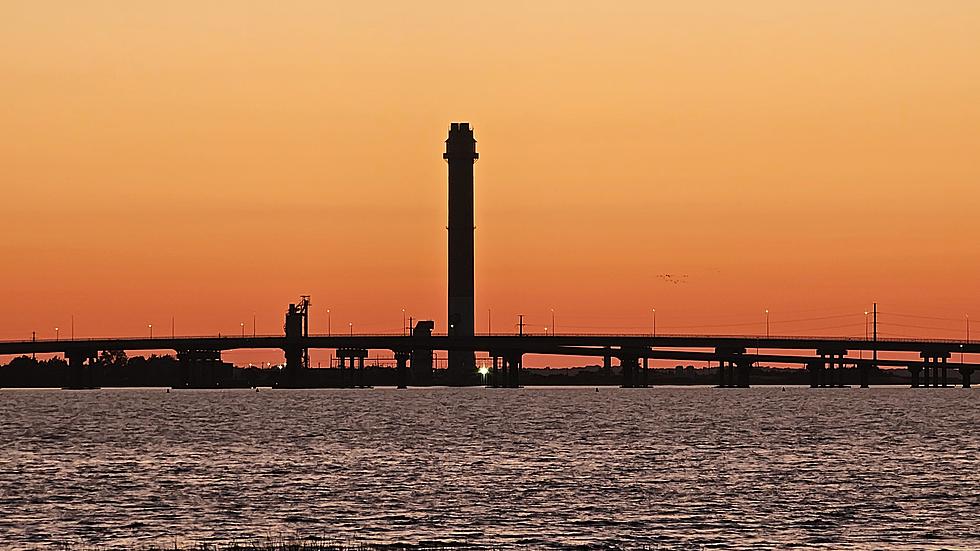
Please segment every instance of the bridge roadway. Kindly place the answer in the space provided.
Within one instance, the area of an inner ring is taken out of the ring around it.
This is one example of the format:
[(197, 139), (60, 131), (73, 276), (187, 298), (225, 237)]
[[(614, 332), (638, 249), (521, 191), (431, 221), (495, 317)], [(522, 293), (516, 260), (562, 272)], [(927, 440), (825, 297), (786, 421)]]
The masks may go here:
[[(885, 339), (871, 340), (841, 337), (676, 335), (598, 334), (519, 335), (507, 334), (481, 335), (473, 337), (451, 337), (446, 335), (414, 336), (383, 334), (357, 334), (353, 335), (314, 335), (289, 338), (282, 336), (216, 336), (133, 338), (54, 339), (17, 341), (0, 341), (0, 355), (86, 352), (104, 350), (146, 351), (153, 350), (191, 350), (286, 349), (290, 348), (329, 349), (349, 348), (375, 350), (408, 351), (421, 349), (434, 350), (469, 350), (488, 353), (517, 351), (530, 354), (589, 356), (619, 356), (621, 350), (648, 350), (646, 357), (661, 359), (702, 359), (683, 350), (671, 351), (663, 348), (692, 349), (710, 349), (716, 351), (746, 351), (750, 349), (816, 351), (870, 351), (924, 354), (980, 353), (980, 341), (926, 339)], [(794, 363), (813, 358), (784, 355), (764, 355), (774, 362)], [(908, 365), (908, 361), (902, 360), (897, 364), (878, 359), (880, 365)], [(847, 358), (848, 362), (862, 361), (854, 358)]]

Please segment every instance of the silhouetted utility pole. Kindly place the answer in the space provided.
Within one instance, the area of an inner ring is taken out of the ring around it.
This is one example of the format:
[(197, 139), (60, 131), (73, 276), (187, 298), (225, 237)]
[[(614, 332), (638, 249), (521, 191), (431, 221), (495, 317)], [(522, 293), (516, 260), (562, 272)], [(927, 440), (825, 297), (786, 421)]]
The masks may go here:
[(487, 313), (487, 318), (488, 322), (487, 329), (487, 334), (490, 335), (492, 334), (491, 317), (491, 309), (488, 308)]
[[(36, 331), (32, 331), (32, 344), (36, 342)], [(36, 359), (36, 352), (32, 352), (32, 359)]]
[(519, 324), (518, 322), (519, 330), (519, 336), (523, 336), (523, 328), (524, 326), (523, 315), (521, 314), (518, 315), (519, 319)]
[(551, 334), (554, 335), (556, 331), (555, 322), (555, 312), (553, 308), (551, 310)]
[(874, 343), (873, 348), (873, 369), (877, 370), (878, 366), (877, 365), (878, 354), (877, 345), (878, 336), (877, 319), (877, 304), (875, 301), (873, 304), (873, 339)]

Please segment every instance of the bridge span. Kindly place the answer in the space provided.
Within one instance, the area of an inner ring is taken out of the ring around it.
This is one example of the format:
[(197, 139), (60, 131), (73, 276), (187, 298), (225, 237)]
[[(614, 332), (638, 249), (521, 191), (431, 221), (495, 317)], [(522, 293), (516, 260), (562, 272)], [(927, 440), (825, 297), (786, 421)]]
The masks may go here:
[[(268, 349), (283, 350), (286, 360), (281, 387), (309, 387), (309, 349), (336, 349), (341, 373), (334, 386), (368, 386), (363, 378), (364, 362), (369, 350), (393, 351), (396, 360), (399, 386), (431, 384), (434, 351), (484, 353), (493, 361), (486, 380), (490, 386), (519, 387), (526, 354), (603, 358), (604, 367), (612, 370), (612, 360), (617, 358), (623, 387), (649, 387), (648, 366), (650, 360), (671, 360), (717, 362), (719, 387), (749, 387), (752, 368), (760, 363), (803, 366), (811, 372), (811, 387), (841, 387), (844, 369), (857, 370), (860, 386), (869, 387), (871, 374), (880, 367), (905, 367), (912, 373), (912, 386), (947, 386), (947, 369), (958, 369), (965, 388), (971, 386), (971, 375), (980, 364), (948, 362), (954, 353), (980, 354), (980, 343), (957, 340), (915, 339), (861, 339), (841, 337), (700, 335), (577, 334), (527, 335), (500, 334), (460, 336), (432, 333), (432, 322), (420, 322), (410, 335), (372, 334), (338, 335), (305, 334), (304, 324), (286, 324), (286, 334), (258, 336), (218, 336), (10, 341), (0, 341), (0, 355), (64, 354), (69, 366), (66, 388), (92, 388), (92, 360), (103, 350), (145, 351), (174, 350), (181, 364), (197, 364), (219, 361), (222, 351), (245, 349)], [(480, 379), (475, 371), (463, 384), (480, 384)], [(904, 358), (878, 358), (878, 352), (893, 353)], [(852, 356), (863, 351), (869, 358)]]

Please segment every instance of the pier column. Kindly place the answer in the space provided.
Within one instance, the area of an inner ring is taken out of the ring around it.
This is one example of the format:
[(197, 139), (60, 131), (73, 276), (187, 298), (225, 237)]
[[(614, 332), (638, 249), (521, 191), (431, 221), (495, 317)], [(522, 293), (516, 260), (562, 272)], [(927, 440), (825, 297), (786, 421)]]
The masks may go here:
[(716, 356), (719, 362), (719, 387), (724, 388), (731, 388), (739, 386), (741, 374), (738, 372), (738, 367), (743, 360), (742, 355), (745, 351), (744, 348), (719, 347), (715, 349)]
[(640, 385), (644, 388), (649, 387), (649, 358), (646, 356), (644, 356), (642, 362), (641, 374), (640, 381)]
[(498, 384), (498, 363), (499, 357), (495, 353), (491, 352), (490, 355), (492, 360), (489, 379), (487, 387), (488, 386), (492, 388), (497, 388)]
[(823, 364), (819, 361), (811, 360), (805, 365), (807, 365), (806, 369), (810, 372), (810, 388), (818, 388), (820, 385), (820, 380), (821, 376), (820, 372), (823, 368)]
[(410, 363), (411, 367), (411, 377), (415, 386), (431, 386), (433, 379), (433, 351), (430, 342), (432, 332), (435, 324), (430, 320), (418, 321), (412, 331), (412, 337), (416, 344), (412, 351)]
[(604, 371), (609, 372), (611, 371), (612, 367), (612, 359), (611, 355), (607, 353), (603, 358), (603, 367)]
[(348, 356), (347, 349), (340, 348), (336, 350), (336, 357), (338, 362), (337, 385), (340, 388), (347, 388), (348, 372), (347, 360)]
[(932, 348), (920, 352), (920, 356), (924, 365), (923, 376), (924, 374), (923, 387), (948, 387), (948, 366), (947, 361), (951, 354), (948, 350), (940, 348)]
[(504, 368), (507, 374), (505, 387), (509, 388), (521, 388), (520, 375), (522, 367), (522, 352), (507, 352), (505, 355), (505, 366)]
[(870, 368), (869, 364), (861, 363), (858, 367), (859, 372), (860, 388), (869, 388)]
[(922, 366), (908, 366), (908, 370), (911, 375), (911, 388), (919, 388), (920, 382), (920, 373), (922, 370)]
[(95, 388), (95, 384), (92, 363), (96, 356), (95, 351), (85, 350), (74, 350), (66, 352), (65, 356), (68, 361), (68, 375), (65, 388), (75, 390)]
[(818, 349), (817, 353), (820, 357), (819, 361), (821, 365), (819, 386), (832, 388), (837, 387), (844, 387), (843, 378), (844, 359), (847, 353), (845, 349), (836, 348), (828, 348)]
[(972, 367), (968, 367), (964, 366), (959, 368), (962, 380), (962, 388), (971, 388), (971, 377), (974, 370)]
[(622, 388), (635, 388), (639, 387), (638, 366), (639, 357), (634, 351), (624, 351), (620, 356), (620, 364), (622, 372)]
[(408, 378), (409, 374), (408, 369), (408, 363), (411, 356), (411, 353), (407, 351), (395, 351), (396, 366), (396, 380), (398, 389), (406, 389), (408, 385)]
[(740, 388), (750, 388), (750, 371), (751, 373), (752, 362), (746, 359), (740, 359), (737, 365), (737, 386)]
[(368, 386), (364, 363), (367, 355), (367, 350), (358, 350), (357, 357), (358, 364), (357, 375), (357, 388), (367, 388)]

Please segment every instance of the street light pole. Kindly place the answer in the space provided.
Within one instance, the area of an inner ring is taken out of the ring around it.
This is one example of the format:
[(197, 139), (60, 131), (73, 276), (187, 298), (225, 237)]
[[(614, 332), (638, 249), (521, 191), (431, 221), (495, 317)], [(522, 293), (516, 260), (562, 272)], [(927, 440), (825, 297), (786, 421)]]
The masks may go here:
[(56, 335), (56, 341), (60, 340), (60, 334), (59, 327), (55, 327)]
[(153, 338), (152, 324), (148, 324), (149, 334), (149, 338)]
[(402, 314), (402, 335), (405, 336), (406, 332), (406, 313), (404, 308), (401, 310)]
[(245, 323), (240, 321), (241, 333), (242, 338), (244, 338), (245, 334), (245, 328), (244, 330)]
[(770, 336), (770, 331), (769, 314), (769, 310), (767, 309), (765, 310), (766, 322), (766, 334), (767, 340)]
[[(869, 337), (869, 321), (868, 316), (869, 312), (866, 310), (864, 311), (865, 321), (865, 341), (868, 341)], [(863, 353), (864, 351), (862, 347), (861, 354), (861, 359), (863, 359)]]
[(652, 309), (652, 337), (656, 337), (657, 333), (656, 326), (656, 308)]
[(332, 335), (331, 334), (331, 313), (330, 309), (327, 309), (328, 319), (328, 336)]
[(352, 322), (349, 322), (349, 328), (350, 336), (354, 335), (353, 334), (353, 331), (352, 326), (353, 326)]
[(551, 310), (551, 334), (554, 335), (556, 330), (555, 323), (555, 312), (553, 308)]

